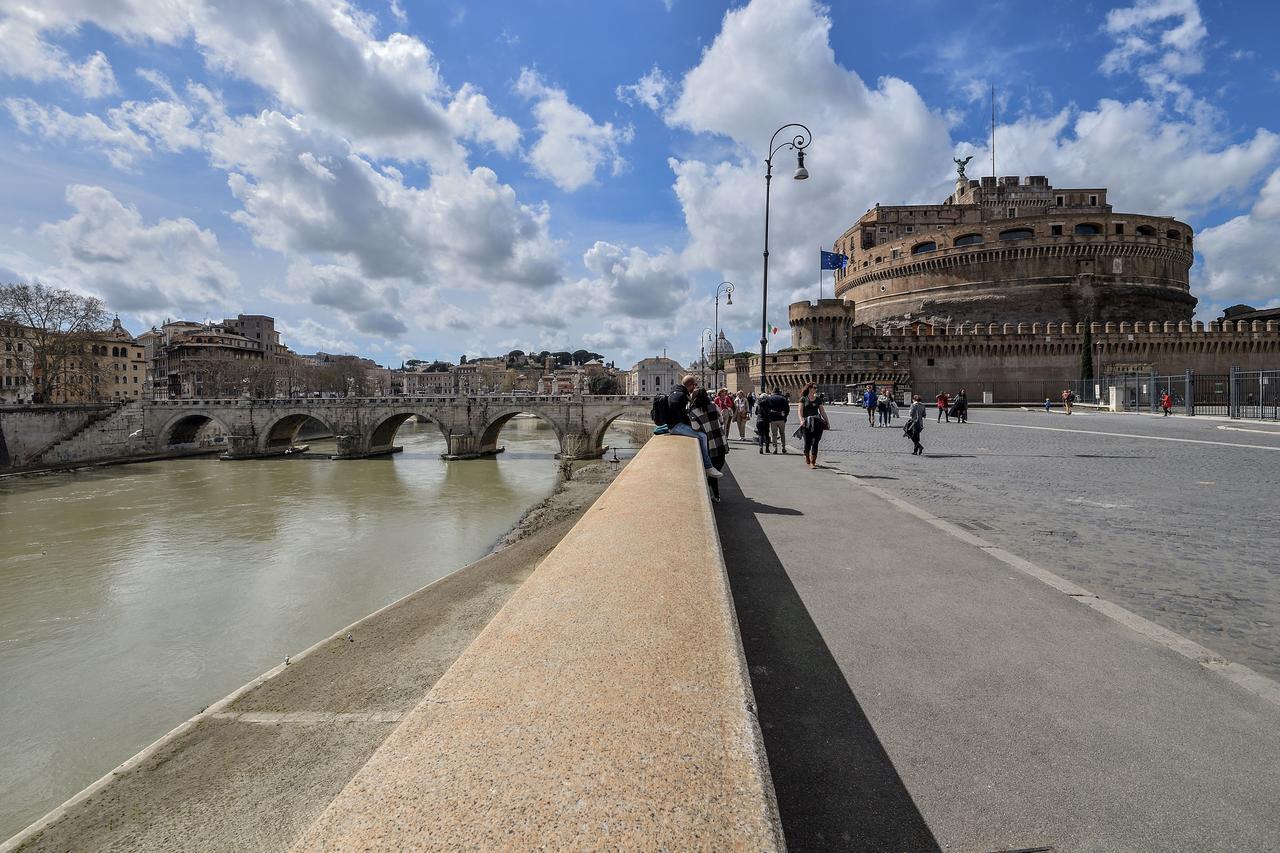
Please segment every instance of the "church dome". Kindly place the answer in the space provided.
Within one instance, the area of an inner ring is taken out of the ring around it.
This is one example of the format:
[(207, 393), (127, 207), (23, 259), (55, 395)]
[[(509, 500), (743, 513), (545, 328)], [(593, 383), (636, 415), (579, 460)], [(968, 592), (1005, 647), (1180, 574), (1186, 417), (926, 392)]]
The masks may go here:
[(713, 353), (710, 354), (714, 360), (718, 360), (727, 358), (733, 355), (737, 351), (731, 343), (725, 336), (723, 331), (721, 331), (716, 341)]

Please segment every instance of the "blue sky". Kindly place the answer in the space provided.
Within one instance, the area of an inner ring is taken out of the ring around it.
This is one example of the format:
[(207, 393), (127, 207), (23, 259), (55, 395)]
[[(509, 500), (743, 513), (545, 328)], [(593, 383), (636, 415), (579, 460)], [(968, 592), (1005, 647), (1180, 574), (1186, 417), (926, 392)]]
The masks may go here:
[(948, 193), (954, 154), (975, 154), (970, 176), (988, 174), (989, 85), (997, 86), (999, 172), (1047, 175), (1056, 186), (1108, 185), (1117, 210), (1177, 215), (1198, 231), (1193, 287), (1205, 319), (1235, 302), (1280, 303), (1271, 245), (1280, 222), (1280, 3), (1150, 0), (1110, 3), (813, 2), (765, 0), (727, 5), (687, 0), (628, 0), (616, 3), (293, 0), (289, 2), (0, 0), (0, 279), (39, 280), (101, 295), (135, 332), (169, 317), (203, 320), (245, 312), (273, 314), (295, 350), (359, 351), (382, 362), (585, 345), (625, 364), (663, 349), (688, 362), (720, 280), (735, 282), (735, 306), (721, 308), (722, 325), (740, 350), (759, 337), (764, 148), (774, 128), (794, 120), (813, 128), (809, 182), (774, 182), (769, 315), (780, 323), (788, 301), (817, 296), (816, 254), (873, 203), (939, 201)]

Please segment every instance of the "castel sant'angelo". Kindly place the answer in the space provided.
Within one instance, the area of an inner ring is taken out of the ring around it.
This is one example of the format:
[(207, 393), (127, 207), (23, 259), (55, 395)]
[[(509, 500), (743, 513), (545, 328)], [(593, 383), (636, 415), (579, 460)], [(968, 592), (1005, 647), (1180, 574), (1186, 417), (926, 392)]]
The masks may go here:
[[(1066, 381), (1081, 378), (1083, 348), (1091, 347), (1096, 373), (1225, 373), (1230, 369), (1280, 366), (1280, 331), (1276, 320), (1192, 322), (1197, 301), (1188, 287), (1194, 236), (1190, 225), (1167, 216), (1114, 211), (1103, 188), (1056, 188), (1043, 176), (968, 179), (960, 160), (954, 192), (939, 205), (874, 206), (839, 236), (833, 248), (849, 260), (836, 274), (836, 298), (790, 305), (791, 346), (767, 356), (768, 384), (792, 389), (814, 380), (833, 396), (846, 386), (870, 382), (889, 383), (926, 395), (965, 388), (974, 400), (989, 392), (995, 402), (1028, 402), (1056, 395)], [(759, 356), (735, 359), (728, 367), (739, 388), (759, 384)]]

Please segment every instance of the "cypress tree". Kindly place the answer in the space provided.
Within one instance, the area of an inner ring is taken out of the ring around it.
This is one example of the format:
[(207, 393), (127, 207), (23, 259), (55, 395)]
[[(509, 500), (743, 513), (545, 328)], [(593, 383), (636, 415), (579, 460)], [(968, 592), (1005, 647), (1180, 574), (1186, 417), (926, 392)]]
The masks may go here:
[(1092, 349), (1093, 343), (1091, 329), (1091, 323), (1086, 323), (1085, 326), (1081, 359), (1081, 378), (1084, 380), (1090, 380), (1094, 379), (1094, 368), (1092, 356)]

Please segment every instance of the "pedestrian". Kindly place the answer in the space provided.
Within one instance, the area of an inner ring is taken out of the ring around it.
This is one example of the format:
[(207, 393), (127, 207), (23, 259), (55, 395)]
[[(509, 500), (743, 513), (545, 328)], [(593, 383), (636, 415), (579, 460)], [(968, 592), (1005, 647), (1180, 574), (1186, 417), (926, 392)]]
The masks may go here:
[(749, 418), (750, 410), (746, 393), (740, 389), (733, 399), (732, 419), (736, 423), (739, 434), (740, 441), (745, 441), (746, 427)]
[[(705, 437), (709, 455), (713, 469), (718, 475), (722, 470), (728, 449), (722, 428), (721, 410), (709, 396), (706, 388), (698, 388), (692, 396), (688, 412), (691, 426)], [(711, 478), (709, 483), (713, 502), (720, 502), (719, 483), (717, 478)]]
[(824, 407), (824, 398), (818, 393), (816, 384), (811, 382), (802, 391), (799, 406), (799, 412), (805, 459), (810, 469), (816, 470), (818, 448), (823, 432), (830, 427)]
[(727, 423), (731, 416), (725, 413), (733, 411), (733, 399), (726, 388), (719, 388), (714, 399), (714, 404), (720, 411), (722, 423)]
[(686, 375), (680, 384), (674, 387), (667, 400), (667, 424), (670, 434), (695, 438), (698, 442), (705, 472), (708, 478), (716, 479), (722, 476), (721, 472), (714, 467), (709, 452), (706, 435), (692, 428), (688, 410), (690, 395), (698, 383), (694, 375)]
[(757, 400), (757, 398), (753, 391), (748, 393), (747, 397), (748, 407), (748, 413), (749, 415), (754, 412)]
[(1047, 414), (1051, 413), (1051, 407), (1052, 405), (1050, 397), (1046, 397), (1044, 403), (1044, 409)]
[(941, 423), (944, 417), (949, 424), (950, 420), (950, 414), (949, 409), (950, 403), (949, 396), (945, 391), (936, 395), (936, 403), (938, 410), (938, 416), (937, 421)]
[(766, 403), (768, 396), (763, 394), (757, 399), (754, 413), (757, 442), (760, 454), (769, 453), (769, 432), (768, 407)]
[(869, 425), (874, 427), (877, 401), (877, 396), (873, 385), (869, 385), (862, 395), (862, 405), (867, 411)]
[(1160, 402), (1164, 417), (1170, 416), (1173, 404), (1173, 400), (1170, 392), (1166, 389), (1162, 394)]
[(960, 423), (967, 424), (967, 410), (968, 404), (966, 391), (962, 388), (954, 398), (951, 413), (956, 416)]
[(913, 441), (913, 455), (923, 455), (923, 448), (920, 439), (926, 417), (927, 408), (918, 395), (913, 395), (913, 401), (908, 413), (908, 418), (904, 428), (904, 435)]
[(1062, 393), (1062, 399), (1066, 415), (1071, 415), (1074, 401), (1074, 395), (1070, 389), (1064, 389)]
[(787, 448), (785, 438), (785, 425), (789, 414), (790, 404), (780, 388), (775, 388), (774, 392), (764, 401), (768, 414), (770, 442), (774, 445), (772, 452), (776, 454), (780, 446), (782, 454), (787, 454)]
[(889, 396), (882, 391), (877, 395), (876, 402), (876, 410), (878, 413), (878, 420), (879, 426), (885, 427), (889, 426), (890, 414), (890, 405)]

